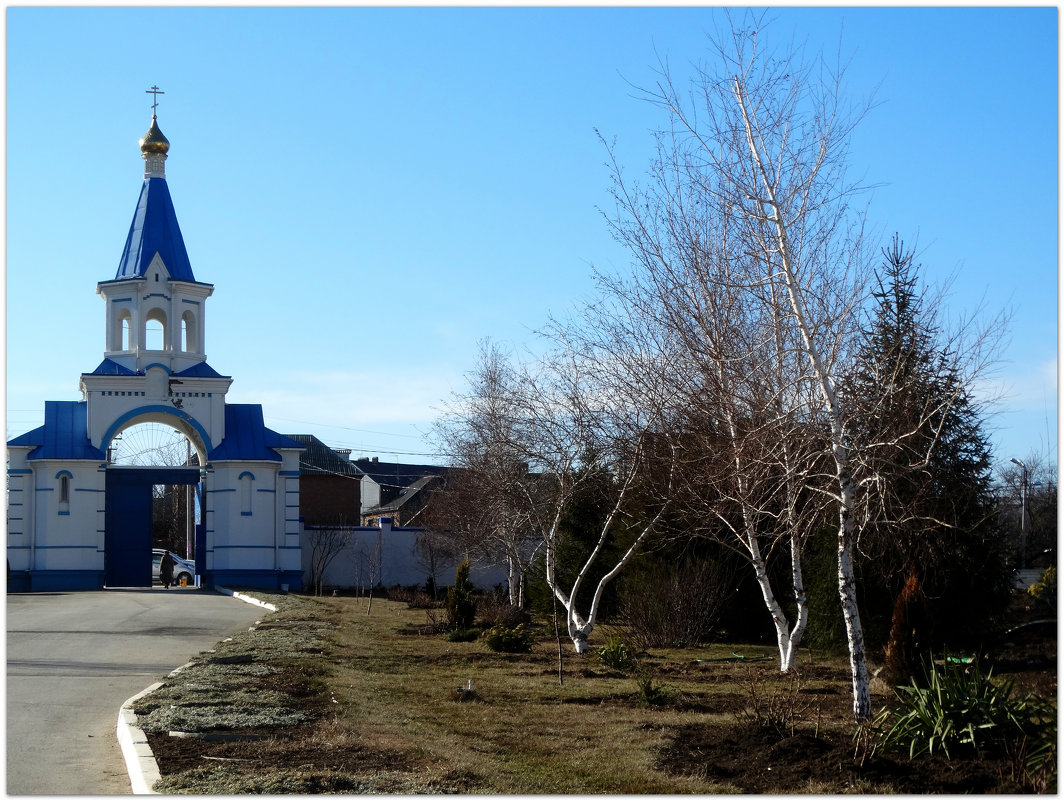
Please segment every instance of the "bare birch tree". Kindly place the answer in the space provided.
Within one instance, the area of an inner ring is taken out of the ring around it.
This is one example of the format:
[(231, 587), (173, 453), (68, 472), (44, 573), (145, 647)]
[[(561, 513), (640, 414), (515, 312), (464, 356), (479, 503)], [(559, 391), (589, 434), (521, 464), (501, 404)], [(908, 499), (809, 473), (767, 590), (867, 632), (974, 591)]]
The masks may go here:
[[(671, 435), (671, 389), (663, 379), (669, 367), (660, 343), (625, 330), (623, 316), (611, 318), (601, 307), (591, 306), (577, 323), (553, 323), (547, 333), (554, 345), (547, 355), (533, 364), (501, 365), (499, 351), (486, 351), (471, 383), (471, 392), (455, 399), (442, 425), (452, 442), (471, 435), (485, 458), (478, 467), (495, 488), (499, 511), (509, 517), (509, 525), (537, 532), (543, 548), (547, 586), (566, 613), (568, 634), (579, 654), (588, 650), (588, 636), (595, 627), (605, 587), (617, 576), (662, 519), (669, 504), (677, 453)], [(610, 501), (590, 554), (570, 582), (558, 572), (558, 553), (565, 535), (561, 523), (581, 487), (592, 482), (610, 489)], [(622, 555), (599, 576), (601, 557), (609, 544), (620, 542)], [(590, 601), (581, 609), (580, 590), (593, 583)]]
[(536, 520), (544, 478), (529, 471), (526, 449), (521, 445), (519, 418), (523, 379), (497, 344), (482, 342), (476, 367), (469, 375), (469, 393), (454, 398), (448, 413), (438, 419), (433, 428), (439, 451), (448, 455), (453, 466), (446, 486), (433, 510), (433, 526), (454, 538), (461, 549), (487, 563), (505, 562), (507, 569), (509, 601), (513, 608), (524, 609), (527, 571), (542, 538)]
[(335, 524), (322, 526), (308, 527), (308, 538), (311, 548), (311, 557), (309, 575), (309, 581), (316, 595), (322, 595), (324, 578), (329, 567), (347, 546), (351, 538), (350, 527), (342, 520), (338, 520)]
[[(617, 196), (625, 231), (635, 239), (637, 254), (664, 263), (657, 250), (673, 259), (672, 241), (688, 243), (693, 271), (704, 273), (711, 293), (724, 286), (746, 318), (756, 320), (756, 329), (773, 337), (739, 355), (746, 361), (766, 346), (780, 372), (774, 425), (792, 419), (822, 429), (831, 467), (831, 483), (801, 476), (796, 454), (781, 453), (784, 474), (829, 495), (838, 511), (838, 579), (849, 648), (855, 718), (863, 722), (870, 717), (869, 679), (853, 569), (857, 524), (854, 514), (854, 481), (846, 419), (836, 385), (854, 339), (857, 311), (866, 294), (862, 243), (862, 216), (849, 205), (861, 188), (846, 178), (848, 140), (864, 109), (848, 109), (841, 93), (841, 71), (832, 72), (822, 60), (807, 62), (797, 53), (771, 53), (763, 46), (761, 17), (749, 12), (714, 44), (715, 63), (697, 68), (689, 92), (677, 87), (666, 64), (648, 98), (669, 114), (670, 129), (662, 134), (656, 171), (659, 202), (667, 204), (665, 210), (651, 210), (647, 200), (630, 191), (618, 170)], [(741, 387), (723, 381), (718, 395), (726, 397)]]
[[(556, 467), (589, 481), (605, 473), (610, 494), (607, 512), (590, 555), (567, 587), (557, 571), (557, 557), (562, 536), (559, 525), (572, 494), (555, 496), (551, 526), (544, 537), (547, 585), (567, 613), (569, 633), (578, 653), (587, 651), (587, 637), (594, 628), (605, 587), (618, 575), (653, 531), (660, 529), (675, 497), (678, 472), (681, 464), (680, 431), (683, 403), (675, 385), (684, 381), (671, 332), (610, 293), (603, 293), (566, 323), (554, 320), (546, 332), (557, 346), (548, 357), (549, 385), (555, 388), (551, 405), (551, 418), (575, 435), (568, 442), (577, 446), (578, 461)], [(609, 541), (622, 543), (622, 555), (598, 580), (585, 617), (579, 612), (578, 593)]]
[[(773, 321), (774, 306), (762, 304), (749, 278), (740, 276), (711, 236), (697, 247), (686, 235), (676, 236), (677, 226), (664, 226), (644, 213), (640, 225), (620, 224), (615, 228), (621, 240), (641, 253), (641, 272), (631, 281), (601, 278), (605, 293), (672, 333), (677, 343), (669, 385), (686, 408), (682, 415), (684, 469), (678, 475), (677, 489), (692, 533), (709, 533), (742, 556), (752, 568), (776, 632), (781, 671), (793, 669), (808, 615), (800, 555), (810, 528), (820, 520), (822, 502), (806, 490), (819, 456), (816, 430), (796, 412), (796, 380), (784, 377), (789, 365), (780, 340), (784, 333)], [(789, 549), (791, 586), (797, 614), (789, 621), (769, 578), (769, 560), (782, 544)], [(660, 202), (648, 203), (646, 194), (630, 192), (622, 197), (630, 209), (670, 209), (671, 219), (692, 223), (699, 209), (679, 210)], [(651, 225), (658, 227), (652, 239), (646, 235)]]

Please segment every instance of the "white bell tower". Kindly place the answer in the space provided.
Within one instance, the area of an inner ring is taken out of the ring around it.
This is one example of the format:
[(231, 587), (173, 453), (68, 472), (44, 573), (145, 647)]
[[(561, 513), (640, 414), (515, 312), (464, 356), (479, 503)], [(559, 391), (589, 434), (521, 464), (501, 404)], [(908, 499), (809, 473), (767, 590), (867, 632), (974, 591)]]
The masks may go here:
[(139, 142), (145, 165), (144, 183), (115, 280), (99, 282), (96, 290), (106, 302), (105, 358), (133, 371), (142, 372), (151, 365), (158, 363), (172, 373), (179, 373), (205, 360), (205, 301), (213, 292), (213, 285), (195, 281), (165, 179), (165, 162), (170, 145), (153, 115), (149, 131)]

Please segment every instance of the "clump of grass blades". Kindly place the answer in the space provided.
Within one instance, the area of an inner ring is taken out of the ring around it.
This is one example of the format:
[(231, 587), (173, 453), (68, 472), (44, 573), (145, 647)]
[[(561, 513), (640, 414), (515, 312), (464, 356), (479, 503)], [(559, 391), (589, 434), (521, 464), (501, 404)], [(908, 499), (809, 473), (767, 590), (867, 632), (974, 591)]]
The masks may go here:
[(636, 670), (634, 677), (637, 687), (636, 699), (642, 706), (653, 707), (667, 706), (672, 700), (672, 693), (662, 684), (656, 683), (653, 671), (647, 667), (642, 667)]
[(614, 634), (607, 637), (605, 644), (594, 651), (594, 658), (604, 667), (626, 673), (634, 671), (638, 663), (637, 655), (629, 644), (619, 635)]
[(947, 659), (942, 669), (927, 661), (924, 667), (926, 682), (922, 686), (914, 680), (909, 685), (896, 688), (897, 703), (881, 711), (874, 721), (873, 727), (881, 744), (888, 748), (907, 751), (910, 759), (921, 754), (941, 752), (948, 758), (960, 753), (1006, 755), (1022, 750), (1028, 770), (1056, 763), (1056, 710), (1049, 701), (1029, 694), (1022, 697), (1014, 696), (1012, 681), (993, 681), (991, 670), (983, 674), (977, 662), (969, 665), (954, 663)]

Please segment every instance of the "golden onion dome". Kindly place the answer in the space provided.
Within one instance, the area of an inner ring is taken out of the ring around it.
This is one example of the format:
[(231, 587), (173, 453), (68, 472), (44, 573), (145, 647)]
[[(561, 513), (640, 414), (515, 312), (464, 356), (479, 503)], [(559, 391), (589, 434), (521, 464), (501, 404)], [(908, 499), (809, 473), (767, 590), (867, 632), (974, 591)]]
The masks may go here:
[(153, 115), (151, 126), (143, 138), (139, 140), (140, 148), (143, 154), (153, 153), (165, 155), (169, 151), (170, 144), (159, 128), (157, 122), (155, 115)]

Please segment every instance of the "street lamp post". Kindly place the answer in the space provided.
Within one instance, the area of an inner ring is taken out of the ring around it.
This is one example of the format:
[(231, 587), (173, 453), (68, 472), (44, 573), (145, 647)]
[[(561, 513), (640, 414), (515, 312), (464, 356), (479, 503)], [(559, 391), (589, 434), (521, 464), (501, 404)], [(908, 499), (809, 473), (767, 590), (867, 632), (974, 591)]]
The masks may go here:
[(1020, 569), (1026, 569), (1026, 517), (1025, 513), (1026, 507), (1028, 479), (1029, 475), (1027, 466), (1020, 460), (1013, 458), (1011, 462), (1020, 466), (1022, 471), (1021, 490), (1020, 541)]

